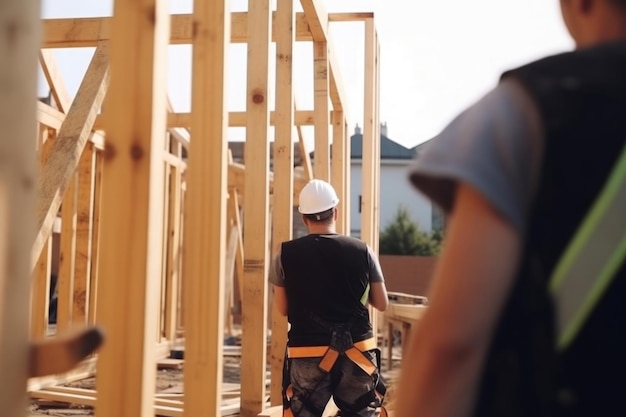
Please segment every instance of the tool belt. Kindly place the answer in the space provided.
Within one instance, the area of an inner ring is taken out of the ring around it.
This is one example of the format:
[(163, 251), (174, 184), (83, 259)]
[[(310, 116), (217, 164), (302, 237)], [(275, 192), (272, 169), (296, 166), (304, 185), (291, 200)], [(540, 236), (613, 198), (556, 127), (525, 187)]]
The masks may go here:
[(364, 371), (370, 375), (378, 368), (362, 353), (376, 348), (376, 339), (374, 337), (355, 343), (346, 349), (342, 349), (332, 345), (326, 346), (287, 347), (287, 356), (290, 358), (308, 358), (321, 357), (319, 368), (329, 373), (340, 354), (343, 353)]
[[(340, 355), (343, 354), (370, 376), (380, 367), (381, 361), (381, 356), (380, 351), (377, 347), (377, 342), (375, 336), (358, 342), (353, 342), (349, 329), (342, 326), (333, 328), (330, 344), (327, 346), (313, 346), (287, 347), (286, 356), (289, 359), (302, 358), (321, 358), (318, 367), (327, 373), (331, 371)], [(382, 404), (386, 392), (386, 388), (380, 375), (378, 376), (374, 390), (381, 413), (381, 417), (386, 417), (387, 413)], [(293, 415), (289, 406), (289, 400), (292, 396), (290, 383), (285, 389), (284, 408), (283, 417), (292, 417)], [(375, 350), (376, 358), (376, 365), (364, 353), (364, 352)]]

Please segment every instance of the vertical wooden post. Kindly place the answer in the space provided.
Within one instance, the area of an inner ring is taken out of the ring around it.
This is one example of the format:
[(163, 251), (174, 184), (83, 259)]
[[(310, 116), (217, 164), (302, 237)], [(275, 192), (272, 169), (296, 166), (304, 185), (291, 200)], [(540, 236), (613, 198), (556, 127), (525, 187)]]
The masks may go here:
[[(169, 203), (169, 229), (167, 251), (167, 268), (166, 285), (167, 291), (165, 311), (165, 334), (167, 339), (171, 341), (175, 340), (177, 336), (178, 306), (180, 287), (179, 283), (180, 277), (179, 271), (180, 267), (180, 259), (181, 193), (182, 169), (180, 165), (171, 166), (169, 192), (170, 196)], [(174, 154), (181, 159), (182, 153), (180, 142), (173, 143)]]
[[(164, 160), (163, 179), (164, 188), (163, 199), (163, 230), (161, 268), (162, 274), (160, 278), (159, 313), (159, 320), (157, 326), (158, 335), (157, 344), (169, 339), (166, 332), (167, 322), (168, 303), (169, 289), (168, 284), (171, 283), (168, 275), (169, 271), (168, 267), (169, 257), (169, 243), (171, 235), (170, 214), (172, 197), (171, 193), (172, 189), (171, 185), (173, 168), (172, 161), (168, 160)], [(164, 155), (171, 155), (170, 151), (172, 144), (171, 135), (167, 131), (165, 142)], [(168, 113), (169, 111), (169, 101), (168, 103)]]
[(70, 327), (73, 315), (73, 302), (75, 267), (76, 239), (76, 229), (77, 175), (74, 174), (66, 189), (61, 210), (61, 223), (59, 270), (57, 282), (58, 293), (57, 310), (57, 334), (62, 332)]
[(362, 153), (362, 157), (361, 228), (361, 239), (371, 246), (374, 247), (374, 235), (375, 187), (374, 183), (375, 179), (375, 157), (376, 151), (375, 147), (378, 142), (375, 137), (376, 132), (375, 99), (375, 50), (374, 41), (375, 29), (373, 19), (369, 18), (365, 20), (365, 52), (364, 113)]
[(326, 41), (318, 41), (313, 43), (314, 59), (314, 90), (315, 146), (314, 171), (315, 177), (326, 181), (330, 181), (330, 155), (329, 128), (330, 124), (329, 103), (329, 78), (328, 45)]
[(36, 163), (35, 143), (33, 139), (37, 134), (35, 99), (37, 86), (37, 52), (40, 42), (39, 2), (16, 0), (5, 0), (0, 3), (0, 91), (0, 124), (3, 130), (0, 140), (0, 231), (0, 322), (0, 409), (5, 416), (24, 416), (26, 412), (26, 387), (28, 352), (29, 314), (29, 286), (32, 266), (30, 252), (35, 233)]
[(268, 141), (269, 119), (269, 56), (271, 11), (270, 0), (256, 0), (249, 2), (248, 21), (247, 104), (247, 115), (245, 155), (244, 246), (244, 282), (242, 305), (242, 357), (241, 380), (246, 382), (241, 386), (241, 417), (253, 417), (264, 409), (265, 401), (265, 379), (267, 324), (267, 279), (269, 184), (269, 145)]
[(188, 188), (185, 205), (184, 244), (185, 251), (184, 270), (184, 281), (185, 371), (184, 375), (185, 395), (184, 417), (220, 415), (222, 375), (223, 319), (226, 224), (227, 172), (227, 81), (226, 76), (227, 56), (230, 38), (230, 9), (228, 0), (194, 1), (192, 100), (192, 138), (189, 150), (189, 163), (186, 175)]
[(47, 49), (41, 49), (39, 52), (39, 58), (43, 74), (46, 79), (51, 90), (52, 96), (59, 110), (64, 113), (68, 112), (72, 102), (72, 99), (63, 81), (61, 73), (56, 61), (53, 50)]
[(102, 183), (102, 173), (104, 161), (103, 152), (96, 150), (95, 155), (94, 182), (94, 196), (93, 219), (93, 231), (91, 239), (92, 252), (90, 262), (89, 302), (88, 319), (88, 324), (93, 324), (96, 322), (97, 300), (99, 269), (99, 251), (100, 219), (101, 205)]
[[(293, 219), (293, 187), (294, 143), (293, 139), (294, 109), (293, 74), (293, 58), (295, 17), (293, 0), (278, 0), (275, 24), (276, 44), (276, 84), (275, 139), (273, 161), (274, 171), (272, 225), (273, 229), (272, 246), (272, 261), (278, 253), (281, 243), (292, 239)], [(274, 306), (272, 310), (271, 365), (271, 379), (270, 398), (272, 406), (282, 404), (282, 375), (287, 337), (287, 321)]]
[(91, 142), (86, 145), (78, 166), (76, 221), (76, 242), (73, 295), (72, 323), (87, 324), (89, 306), (89, 299), (91, 268), (92, 236), (93, 228), (94, 182), (95, 166), (95, 147)]
[(42, 247), (49, 236), (67, 186), (75, 172), (86, 143), (91, 136), (93, 124), (101, 106), (108, 87), (109, 61), (107, 46), (106, 42), (99, 43), (75, 98), (52, 145), (46, 162), (38, 178), (39, 197), (38, 212), (38, 231), (32, 250), (32, 266), (37, 261)]
[(34, 271), (34, 275), (31, 288), (31, 306), (30, 335), (31, 339), (42, 339), (47, 336), (49, 315), (49, 301), (50, 289), (51, 263), (52, 243), (50, 237), (42, 251)]
[(380, 46), (377, 33), (374, 27), (374, 84), (373, 88), (374, 96), (374, 118), (375, 122), (374, 147), (374, 159), (373, 163), (374, 173), (373, 185), (374, 191), (373, 196), (374, 209), (373, 220), (373, 236), (372, 247), (375, 253), (378, 254), (380, 225), (380, 181), (381, 159), (381, 142), (380, 107)]
[(349, 223), (350, 198), (349, 189), (346, 182), (346, 172), (350, 166), (350, 155), (346, 153), (346, 132), (344, 126), (344, 112), (336, 110), (332, 112), (333, 135), (332, 156), (332, 183), (337, 193), (340, 200), (338, 211), (337, 226), (337, 233), (348, 235), (350, 230)]
[[(313, 169), (309, 152), (307, 148), (301, 126), (296, 124), (296, 130), (298, 138), (298, 147), (302, 163), (302, 167), (304, 172), (305, 181), (309, 181), (314, 178)], [(297, 100), (294, 94), (294, 111), (298, 111)]]
[(114, 15), (111, 22), (110, 58), (111, 62), (111, 87), (104, 107), (106, 112), (105, 129), (107, 133), (103, 174), (102, 195), (98, 301), (98, 321), (107, 333), (107, 340), (99, 354), (97, 372), (97, 395), (96, 408), (101, 416), (154, 417), (156, 325), (158, 317), (158, 288), (161, 265), (163, 229), (163, 153), (166, 128), (166, 74), (170, 19), (168, 2), (164, 0), (139, 0), (132, 2), (117, 0), (114, 5)]

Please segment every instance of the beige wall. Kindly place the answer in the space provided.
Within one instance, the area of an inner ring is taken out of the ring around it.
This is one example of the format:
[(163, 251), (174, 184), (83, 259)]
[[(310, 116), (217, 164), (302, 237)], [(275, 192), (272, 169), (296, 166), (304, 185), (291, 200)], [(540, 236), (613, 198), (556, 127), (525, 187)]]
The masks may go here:
[(391, 255), (380, 255), (380, 262), (386, 282), (387, 290), (391, 292), (398, 292), (416, 295), (427, 295), (428, 288), (434, 269), (438, 257), (407, 256)]

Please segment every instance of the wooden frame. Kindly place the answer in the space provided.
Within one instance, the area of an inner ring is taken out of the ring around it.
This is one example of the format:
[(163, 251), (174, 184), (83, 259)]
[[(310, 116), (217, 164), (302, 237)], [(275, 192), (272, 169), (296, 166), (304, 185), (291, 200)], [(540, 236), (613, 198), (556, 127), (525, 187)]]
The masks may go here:
[[(193, 15), (170, 15), (162, 0), (140, 0), (141, 8), (116, 0), (113, 17), (42, 20), (39, 61), (51, 90), (51, 103), (38, 102), (31, 116), (19, 109), (32, 127), (41, 167), (34, 242), (23, 249), (34, 281), (31, 287), (30, 337), (48, 337), (48, 298), (51, 270), (59, 271), (57, 329), (61, 331), (75, 324), (96, 323), (104, 326), (108, 340), (96, 358), (79, 371), (62, 376), (29, 380), (31, 397), (74, 399), (79, 403), (96, 404), (101, 415), (154, 415), (156, 410), (167, 415), (216, 415), (226, 406), (221, 391), (221, 358), (225, 323), (231, 323), (229, 296), (242, 300), (242, 377), (240, 415), (255, 416), (268, 408), (265, 371), (267, 340), (271, 330), (271, 405), (281, 404), (280, 387), (287, 322), (272, 309), (267, 280), (268, 267), (281, 242), (292, 238), (293, 208), (302, 185), (315, 176), (332, 182), (341, 198), (338, 231), (349, 233), (350, 155), (347, 102), (328, 25), (348, 21), (362, 21), (366, 29), (363, 220), (364, 241), (377, 249), (379, 143), (378, 102), (378, 42), (372, 13), (326, 13), (321, 0), (300, 0), (303, 12), (294, 11), (294, 0), (278, 0), (277, 11), (271, 11), (268, 0), (254, 1), (247, 12), (229, 13), (228, 0), (196, 1)], [(168, 42), (193, 44), (192, 111), (178, 114), (166, 105), (165, 59)], [(156, 400), (153, 391), (155, 363), (184, 341), (187, 366), (185, 399)], [(248, 104), (244, 112), (229, 111), (226, 105), (229, 43), (248, 43)], [(76, 96), (70, 98), (51, 49), (89, 46), (97, 48)], [(294, 48), (297, 42), (313, 42), (314, 109), (299, 109), (295, 99), (293, 72)], [(246, 126), (245, 166), (228, 160), (226, 132), (229, 126)], [(54, 386), (94, 371), (98, 374), (97, 394), (54, 390)], [(315, 126), (315, 158), (311, 162), (300, 127)], [(275, 41), (277, 84), (269, 86), (270, 62), (269, 47)], [(269, 155), (269, 126), (275, 126), (274, 154)], [(294, 144), (301, 153), (302, 167), (294, 170)], [(0, 266), (7, 245), (0, 242)], [(7, 334), (6, 321), (0, 321), (0, 332)], [(0, 393), (0, 407), (11, 401)], [(24, 80), (24, 85), (34, 90), (34, 80)], [(9, 210), (0, 206), (0, 222)], [(6, 307), (0, 315), (16, 313)], [(61, 247), (62, 261), (53, 248)], [(27, 7), (14, 0), (11, 7)], [(276, 94), (275, 109), (269, 105)]]

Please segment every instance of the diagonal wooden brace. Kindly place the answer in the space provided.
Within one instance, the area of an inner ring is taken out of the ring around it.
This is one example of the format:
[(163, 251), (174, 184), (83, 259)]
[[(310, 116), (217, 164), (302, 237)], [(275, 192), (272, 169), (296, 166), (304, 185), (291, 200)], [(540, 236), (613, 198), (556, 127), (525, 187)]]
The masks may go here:
[(51, 232), (54, 221), (62, 201), (64, 193), (77, 167), (86, 143), (92, 133), (94, 122), (104, 100), (109, 83), (109, 61), (107, 43), (102, 42), (97, 48), (74, 100), (59, 131), (48, 159), (39, 176), (39, 199), (37, 212), (38, 230), (31, 254), (31, 266), (34, 267), (42, 249)]

